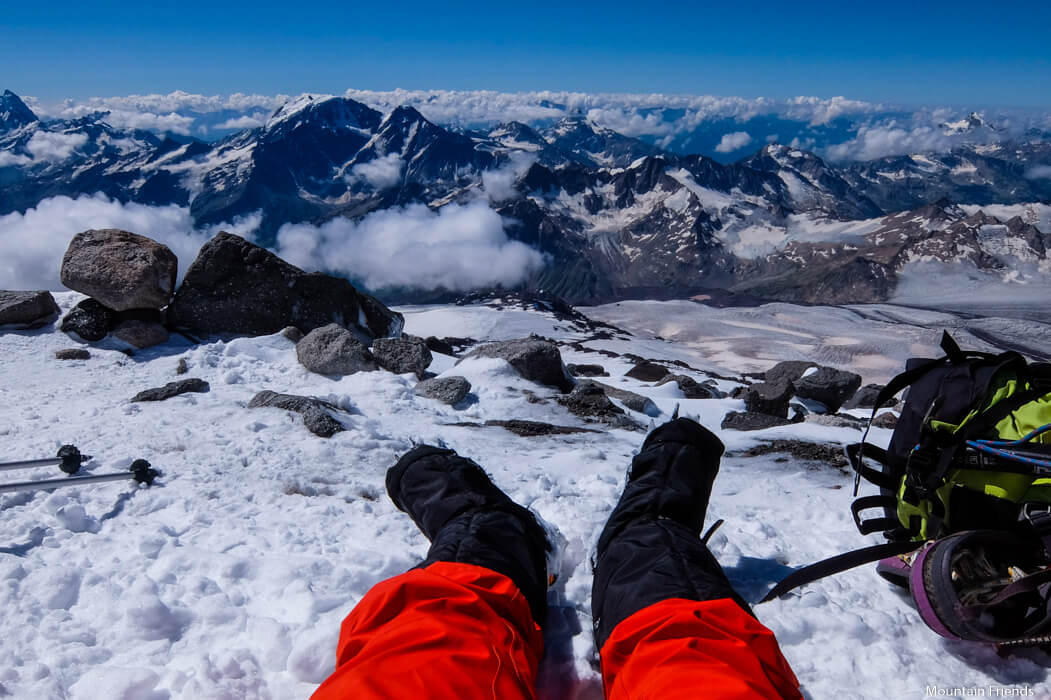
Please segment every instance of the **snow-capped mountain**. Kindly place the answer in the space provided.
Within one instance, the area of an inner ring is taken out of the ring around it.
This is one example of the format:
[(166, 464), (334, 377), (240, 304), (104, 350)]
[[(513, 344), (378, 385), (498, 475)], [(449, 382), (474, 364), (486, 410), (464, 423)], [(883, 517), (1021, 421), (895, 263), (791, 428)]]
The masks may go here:
[[(922, 208), (941, 200), (962, 205), (1014, 205), (1051, 199), (1051, 144), (1042, 141), (966, 146), (944, 154), (917, 154), (837, 166), (804, 149), (772, 143), (736, 163), (725, 164), (701, 155), (680, 156), (574, 116), (541, 130), (513, 121), (482, 132), (453, 130), (431, 122), (413, 107), (400, 106), (385, 114), (353, 99), (305, 94), (279, 107), (264, 124), (213, 143), (112, 127), (103, 112), (71, 120), (41, 121), (15, 94), (6, 91), (0, 99), (0, 215), (26, 209), (51, 196), (103, 193), (119, 201), (187, 207), (197, 225), (211, 225), (259, 214), (259, 240), (270, 245), (283, 224), (319, 224), (336, 217), (358, 218), (392, 206), (420, 203), (432, 208), (486, 198), (504, 219), (507, 235), (547, 254), (547, 264), (528, 283), (579, 302), (601, 298), (678, 293), (716, 286), (775, 299), (865, 301), (886, 299), (906, 264), (921, 260), (968, 264), (996, 275), (1007, 275), (1012, 265), (1046, 260), (1046, 226), (1038, 222), (1021, 225), (991, 212), (983, 223), (967, 224), (972, 215), (953, 216), (951, 224), (936, 230), (913, 223)], [(1013, 264), (994, 251), (998, 226), (1010, 233)], [(987, 129), (976, 114), (965, 128)], [(492, 188), (493, 173), (501, 174), (499, 193)]]

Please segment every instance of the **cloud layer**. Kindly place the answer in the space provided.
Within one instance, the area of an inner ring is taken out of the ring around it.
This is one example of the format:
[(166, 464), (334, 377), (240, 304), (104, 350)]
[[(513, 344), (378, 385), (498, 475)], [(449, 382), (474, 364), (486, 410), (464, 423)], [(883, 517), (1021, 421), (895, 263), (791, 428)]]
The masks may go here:
[(421, 204), (378, 211), (357, 222), (344, 219), (335, 219), (319, 227), (305, 224), (284, 225), (277, 234), (277, 253), (288, 261), (306, 269), (339, 273), (361, 281), (370, 289), (396, 287), (461, 290), (497, 285), (516, 286), (545, 263), (540, 253), (520, 242), (508, 240), (501, 217), (481, 200), (472, 203), (447, 205), (436, 212)]
[(740, 149), (752, 143), (753, 139), (751, 135), (746, 132), (741, 131), (724, 134), (719, 143), (715, 146), (715, 151), (721, 153), (729, 153)]

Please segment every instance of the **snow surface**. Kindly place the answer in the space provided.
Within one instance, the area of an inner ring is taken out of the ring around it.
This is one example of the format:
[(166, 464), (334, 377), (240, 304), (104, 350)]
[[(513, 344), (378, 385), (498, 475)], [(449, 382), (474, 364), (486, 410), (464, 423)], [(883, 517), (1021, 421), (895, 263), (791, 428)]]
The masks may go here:
[[(563, 576), (553, 592), (540, 685), (541, 698), (600, 698), (601, 691), (590, 621), (590, 553), (624, 483), (625, 471), (645, 433), (620, 431), (525, 439), (495, 428), (450, 427), (447, 423), (518, 417), (578, 426), (582, 424), (555, 402), (529, 403), (522, 390), (550, 400), (554, 391), (521, 379), (501, 360), (455, 361), (438, 355), (431, 370), (470, 378), (474, 397), (458, 410), (412, 394), (415, 377), (378, 371), (334, 379), (309, 373), (297, 363), (292, 344), (279, 335), (192, 344), (179, 338), (127, 358), (114, 344), (83, 361), (57, 361), (53, 352), (77, 344), (54, 328), (0, 332), (0, 425), (5, 461), (50, 456), (65, 442), (95, 456), (86, 471), (105, 474), (145, 457), (164, 475), (151, 489), (115, 483), (43, 492), (0, 494), (0, 604), (5, 625), (0, 640), (0, 697), (147, 700), (171, 698), (306, 698), (332, 669), (340, 621), (373, 584), (416, 565), (428, 542), (384, 494), (384, 471), (416, 441), (441, 441), (480, 462), (507, 493), (559, 527), (566, 542)], [(986, 647), (944, 641), (924, 626), (907, 600), (866, 567), (814, 584), (783, 600), (755, 607), (758, 617), (775, 632), (808, 697), (925, 698), (927, 687), (1046, 687), (1048, 656), (1028, 652), (1005, 660)], [(752, 602), (793, 567), (878, 540), (857, 535), (849, 513), (852, 478), (831, 466), (770, 457), (725, 457), (707, 521), (726, 518), (710, 545), (743, 595)], [(536, 334), (712, 368), (733, 354), (697, 343), (640, 337), (597, 341), (546, 313), (467, 307), (404, 307), (407, 332), (498, 339)], [(720, 434), (731, 452), (777, 437), (843, 444), (857, 439), (858, 431), (806, 423), (752, 433), (717, 430), (723, 413), (742, 407), (738, 400), (685, 400), (673, 385), (653, 387), (624, 377), (629, 361), (563, 348), (566, 362), (599, 362), (613, 375), (605, 380), (651, 396), (667, 419), (676, 404)], [(810, 348), (809, 332), (792, 325), (819, 327), (816, 311), (788, 305), (684, 314), (678, 302), (632, 306), (634, 322), (666, 315), (684, 335), (716, 322), (759, 345), (783, 334)], [(298, 417), (277, 409), (247, 409), (249, 398), (263, 389), (319, 396), (343, 408), (346, 431), (326, 440), (308, 433)], [(851, 310), (824, 310), (830, 347), (849, 348), (893, 327), (880, 313), (899, 313), (895, 307), (877, 307), (864, 325)], [(136, 392), (174, 380), (177, 360), (212, 385), (209, 394), (186, 394), (161, 403), (128, 403)], [(950, 317), (934, 312), (900, 311), (903, 320), (926, 324)], [(17, 479), (55, 476), (52, 468), (17, 472)], [(66, 292), (56, 296), (65, 311), (82, 297)], [(887, 338), (878, 349), (899, 351), (903, 337)], [(890, 431), (875, 429), (872, 441), (885, 445)]]

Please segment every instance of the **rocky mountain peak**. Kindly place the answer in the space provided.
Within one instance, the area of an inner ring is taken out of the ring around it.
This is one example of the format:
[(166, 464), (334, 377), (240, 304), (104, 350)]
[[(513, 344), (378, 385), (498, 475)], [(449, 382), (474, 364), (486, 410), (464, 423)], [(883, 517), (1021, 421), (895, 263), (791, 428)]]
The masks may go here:
[(0, 97), (0, 131), (7, 131), (19, 128), (39, 120), (37, 117), (21, 99), (18, 95), (9, 90), (5, 90)]

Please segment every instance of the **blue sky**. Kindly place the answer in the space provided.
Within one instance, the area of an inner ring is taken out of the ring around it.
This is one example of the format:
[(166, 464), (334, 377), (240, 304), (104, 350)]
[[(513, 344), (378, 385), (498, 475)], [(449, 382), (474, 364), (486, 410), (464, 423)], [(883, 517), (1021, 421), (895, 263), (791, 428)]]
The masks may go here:
[(385, 2), (331, 4), (244, 2), (57, 2), (4, 4), (0, 29), (0, 58), (4, 87), (45, 100), (181, 90), (204, 93), (256, 92), (261, 93), (340, 92), (349, 87), (365, 89), (415, 88), (648, 92), (783, 97), (798, 95), (835, 96), (894, 103), (1016, 107), (1051, 107), (1051, 53), (1046, 32), (1051, 23), (1050, 3), (920, 2), (851, 3), (847, 2), (601, 3), (531, 3)]

